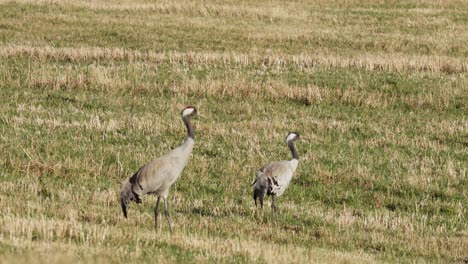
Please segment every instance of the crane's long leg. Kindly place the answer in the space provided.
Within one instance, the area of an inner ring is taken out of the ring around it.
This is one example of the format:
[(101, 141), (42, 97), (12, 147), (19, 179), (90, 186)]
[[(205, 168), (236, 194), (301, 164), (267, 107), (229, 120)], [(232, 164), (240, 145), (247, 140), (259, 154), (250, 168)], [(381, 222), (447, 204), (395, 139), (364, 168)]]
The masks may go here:
[(274, 195), (272, 195), (272, 202), (271, 206), (272, 210), (272, 224), (275, 224), (277, 209), (278, 209), (276, 203), (276, 196)]
[(173, 226), (170, 215), (169, 208), (168, 210), (168, 205), (167, 198), (164, 198), (165, 211), (165, 215), (167, 219), (170, 229), (171, 233), (173, 233)]
[(158, 217), (158, 213), (159, 213), (158, 209), (161, 197), (162, 196), (158, 196), (155, 209), (154, 210), (155, 226), (156, 230), (157, 229)]

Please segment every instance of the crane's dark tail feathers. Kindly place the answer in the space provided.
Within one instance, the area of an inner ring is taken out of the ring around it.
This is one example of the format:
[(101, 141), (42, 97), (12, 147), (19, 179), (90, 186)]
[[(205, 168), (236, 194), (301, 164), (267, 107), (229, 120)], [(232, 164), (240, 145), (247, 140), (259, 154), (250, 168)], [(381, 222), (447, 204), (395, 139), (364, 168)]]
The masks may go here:
[[(127, 180), (123, 182), (121, 191), (120, 195), (121, 201), (121, 207), (125, 218), (127, 218), (127, 206), (129, 202), (134, 201), (137, 203), (141, 203), (141, 200), (138, 194), (134, 192), (133, 188), (136, 183), (137, 185), (137, 177), (138, 173), (141, 169), (141, 168)], [(139, 185), (141, 189), (142, 189), (141, 185)]]
[(134, 201), (137, 203), (141, 203), (142, 201), (138, 194), (137, 194), (132, 190), (129, 192), (121, 192), (121, 203), (122, 211), (126, 219), (127, 217), (127, 205), (130, 201)]
[(121, 200), (121, 205), (123, 213), (125, 218), (127, 218), (127, 203), (122, 197)]
[(256, 208), (257, 206), (257, 200), (259, 200), (261, 208), (263, 208), (263, 201), (265, 193), (261, 190), (257, 188), (254, 188), (254, 192), (253, 197), (255, 202)]

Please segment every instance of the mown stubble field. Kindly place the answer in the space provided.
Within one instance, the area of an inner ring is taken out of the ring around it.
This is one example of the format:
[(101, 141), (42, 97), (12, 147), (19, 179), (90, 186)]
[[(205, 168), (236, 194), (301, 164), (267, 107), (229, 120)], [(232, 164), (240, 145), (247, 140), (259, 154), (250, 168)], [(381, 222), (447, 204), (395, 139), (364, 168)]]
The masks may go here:
[[(177, 262), (292, 263), (465, 262), (468, 257), (468, 179), (468, 6), (465, 1), (214, 1), (207, 2), (189, 1), (0, 1), (0, 263), (36, 263), (154, 261)], [(123, 218), (118, 200), (121, 182), (145, 163), (179, 145), (186, 135), (179, 113), (185, 105), (194, 105), (206, 118), (193, 120), (197, 140), (191, 160), (177, 183), (172, 187), (169, 200), (176, 229), (172, 237), (165, 221), (154, 231), (153, 211), (156, 198), (147, 196), (140, 205), (131, 204), (128, 219)], [(279, 210), (278, 225), (270, 225), (268, 202), (263, 220), (256, 213), (250, 186), (257, 169), (270, 161), (291, 158), (284, 139), (288, 131), (297, 131), (310, 139), (296, 144), (301, 159), (293, 182), (278, 202)]]

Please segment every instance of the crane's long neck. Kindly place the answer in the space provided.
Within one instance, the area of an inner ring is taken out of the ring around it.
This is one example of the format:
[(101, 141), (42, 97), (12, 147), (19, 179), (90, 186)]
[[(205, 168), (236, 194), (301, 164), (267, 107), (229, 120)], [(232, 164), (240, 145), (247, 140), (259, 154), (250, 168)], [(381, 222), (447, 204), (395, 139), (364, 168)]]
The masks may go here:
[(292, 154), (293, 158), (294, 159), (299, 160), (299, 156), (298, 153), (295, 148), (292, 140), (290, 141), (288, 141), (287, 144)]
[(185, 116), (182, 118), (187, 128), (187, 138), (190, 138), (194, 140), (195, 139), (195, 135), (194, 130), (192, 126), (190, 121), (190, 117), (189, 116)]

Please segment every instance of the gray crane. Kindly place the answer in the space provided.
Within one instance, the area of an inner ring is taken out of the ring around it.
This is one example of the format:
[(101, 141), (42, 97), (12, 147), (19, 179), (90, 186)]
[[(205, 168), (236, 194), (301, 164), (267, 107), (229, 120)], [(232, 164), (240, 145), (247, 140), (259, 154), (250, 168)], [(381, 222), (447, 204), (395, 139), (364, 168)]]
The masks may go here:
[(286, 142), (292, 154), (293, 158), (290, 160), (272, 162), (258, 170), (256, 179), (252, 185), (254, 190), (253, 197), (257, 207), (257, 200), (259, 200), (262, 211), (263, 209), (263, 201), (265, 194), (272, 197), (272, 201), (271, 205), (272, 211), (272, 223), (275, 223), (275, 216), (277, 212), (276, 198), (282, 195), (289, 185), (291, 180), (298, 165), (299, 160), (299, 156), (294, 146), (293, 142), (301, 138), (297, 132), (289, 132), (286, 138)]
[(181, 115), (187, 129), (187, 138), (183, 144), (164, 155), (150, 162), (142, 167), (134, 174), (123, 182), (121, 192), (121, 205), (124, 216), (127, 218), (127, 206), (130, 201), (141, 203), (141, 196), (147, 194), (155, 194), (157, 197), (156, 205), (154, 211), (155, 226), (157, 229), (158, 219), (158, 210), (161, 197), (164, 201), (165, 210), (164, 212), (172, 234), (173, 230), (173, 226), (169, 212), (167, 198), (170, 187), (179, 177), (184, 168), (187, 164), (194, 146), (194, 130), (190, 121), (190, 117), (194, 116), (198, 113), (194, 107), (188, 106), (182, 110)]

